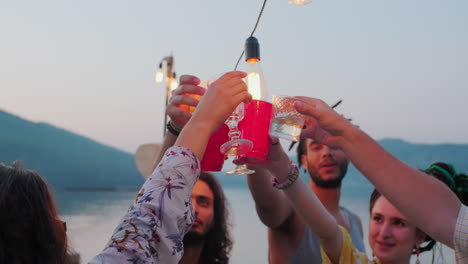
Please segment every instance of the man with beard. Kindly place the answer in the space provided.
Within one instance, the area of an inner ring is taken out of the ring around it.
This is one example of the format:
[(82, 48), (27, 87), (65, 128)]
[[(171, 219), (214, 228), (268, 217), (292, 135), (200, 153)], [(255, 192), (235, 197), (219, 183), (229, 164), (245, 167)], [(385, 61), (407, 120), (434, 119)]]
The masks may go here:
[[(281, 192), (272, 186), (270, 179), (271, 175), (270, 170), (274, 162), (272, 158), (283, 152), (283, 158), (288, 158), (284, 153), (278, 139), (272, 137), (269, 156), (264, 164), (249, 166), (257, 172), (248, 176), (248, 184), (256, 204), (257, 213), (260, 219), (268, 228), (269, 256), (269, 264), (286, 263), (322, 263), (320, 251), (320, 244), (316, 237), (301, 219), (299, 215)], [(307, 138), (300, 140), (297, 150), (299, 164), (309, 173), (310, 178), (309, 185), (325, 207), (335, 218), (337, 222), (348, 230), (357, 249), (364, 252), (362, 224), (359, 217), (339, 205), (342, 180), (346, 173), (348, 165), (348, 161), (344, 153), (338, 149), (331, 148)], [(283, 186), (276, 184), (277, 188), (282, 188)], [(296, 167), (291, 164), (291, 171)]]
[(228, 263), (229, 258), (229, 254), (232, 248), (232, 243), (227, 225), (228, 213), (226, 206), (226, 202), (224, 193), (219, 183), (211, 173), (202, 172), (192, 191), (192, 204), (195, 214), (195, 220), (190, 230), (185, 236), (183, 241), (184, 247), (184, 254), (179, 264), (192, 263)]

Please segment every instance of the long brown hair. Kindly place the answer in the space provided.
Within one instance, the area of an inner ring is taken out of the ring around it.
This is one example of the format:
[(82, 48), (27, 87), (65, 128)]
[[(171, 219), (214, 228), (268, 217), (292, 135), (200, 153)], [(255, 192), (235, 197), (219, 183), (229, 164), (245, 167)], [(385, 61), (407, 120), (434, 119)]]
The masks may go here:
[(228, 220), (229, 214), (227, 201), (222, 188), (215, 176), (209, 173), (201, 172), (199, 179), (207, 183), (214, 195), (214, 224), (212, 229), (208, 233), (202, 253), (202, 257), (203, 263), (229, 263), (229, 259), (233, 244), (229, 230), (229, 224)]
[(51, 194), (47, 185), (40, 175), (33, 171), (21, 168), (20, 162), (15, 162), (11, 167), (0, 163), (0, 263), (47, 263), (56, 264), (67, 263), (67, 249), (68, 251), (66, 232), (64, 224), (59, 220), (56, 207)]

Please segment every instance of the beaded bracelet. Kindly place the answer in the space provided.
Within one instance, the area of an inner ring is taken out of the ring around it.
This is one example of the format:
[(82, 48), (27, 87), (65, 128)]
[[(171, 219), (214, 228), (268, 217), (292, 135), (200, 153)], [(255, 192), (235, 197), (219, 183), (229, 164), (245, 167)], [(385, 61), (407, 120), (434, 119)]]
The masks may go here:
[(299, 171), (298, 167), (295, 163), (291, 161), (290, 166), (290, 168), (287, 179), (284, 181), (280, 183), (273, 175), (271, 178), (272, 186), (278, 189), (285, 189), (291, 186), (297, 179), (299, 175)]
[(180, 132), (181, 131), (176, 130), (173, 125), (171, 121), (168, 121), (167, 125), (166, 126), (167, 130), (172, 134), (175, 136), (179, 136)]

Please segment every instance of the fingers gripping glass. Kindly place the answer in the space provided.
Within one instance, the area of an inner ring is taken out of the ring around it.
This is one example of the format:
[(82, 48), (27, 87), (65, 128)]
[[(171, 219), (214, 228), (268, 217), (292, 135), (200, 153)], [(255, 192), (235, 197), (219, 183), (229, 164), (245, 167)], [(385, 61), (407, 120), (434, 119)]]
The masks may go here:
[[(220, 148), (220, 152), (228, 156), (236, 156), (241, 155), (247, 153), (253, 149), (253, 145), (252, 141), (246, 139), (242, 139), (241, 136), (242, 134), (238, 127), (239, 122), (244, 118), (245, 111), (244, 110), (244, 103), (240, 103), (234, 110), (225, 122), (229, 129), (228, 136), (230, 140), (223, 144)], [(255, 172), (255, 171), (248, 169), (245, 164), (239, 164), (234, 168), (236, 169), (226, 172), (228, 174), (242, 174), (240, 175), (251, 174)], [(215, 81), (212, 81), (208, 84), (208, 88), (209, 86)]]

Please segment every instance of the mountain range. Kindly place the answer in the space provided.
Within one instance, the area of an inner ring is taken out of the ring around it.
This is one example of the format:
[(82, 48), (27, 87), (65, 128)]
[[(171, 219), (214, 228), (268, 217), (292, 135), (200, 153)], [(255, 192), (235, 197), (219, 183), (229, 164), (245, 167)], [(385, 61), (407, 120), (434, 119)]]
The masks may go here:
[[(8, 164), (16, 160), (22, 161), (23, 167), (38, 171), (55, 188), (88, 188), (101, 189), (138, 188), (143, 182), (143, 178), (135, 167), (134, 155), (102, 144), (90, 139), (47, 123), (33, 122), (0, 110), (0, 162)], [(468, 144), (415, 144), (399, 139), (383, 139), (378, 142), (392, 154), (408, 164), (417, 168), (425, 168), (433, 162), (443, 161), (452, 163), (458, 171), (468, 173), (468, 163), (466, 159), (468, 155)], [(351, 165), (345, 180), (350, 186), (364, 186), (368, 189), (370, 185), (364, 177)], [(216, 173), (223, 185), (246, 187), (245, 176), (230, 176), (223, 173)], [(296, 160), (296, 153), (292, 150), (290, 154), (291, 160)], [(306, 179), (307, 175), (301, 175)]]
[(0, 110), (0, 162), (10, 164), (16, 160), (21, 161), (23, 167), (35, 170), (47, 179), (48, 183), (57, 188), (83, 188), (87, 187), (100, 188), (126, 188), (130, 186), (139, 186), (143, 183), (143, 179), (136, 168), (132, 154), (101, 144), (93, 140), (65, 130), (46, 123), (32, 122)]

